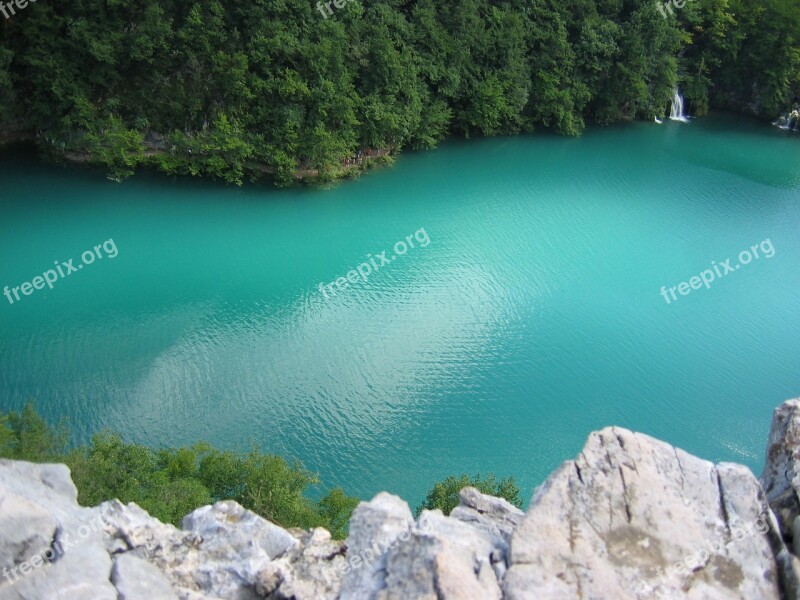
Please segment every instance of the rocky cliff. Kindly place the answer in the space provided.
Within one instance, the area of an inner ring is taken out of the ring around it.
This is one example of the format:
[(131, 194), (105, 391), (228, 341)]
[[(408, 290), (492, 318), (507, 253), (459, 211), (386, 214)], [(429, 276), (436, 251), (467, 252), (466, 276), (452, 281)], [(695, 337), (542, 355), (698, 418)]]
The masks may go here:
[(62, 465), (42, 465), (0, 460), (0, 599), (168, 600), (233, 599), (359, 600), (424, 599), (648, 599), (652, 598), (743, 599), (798, 598), (800, 528), (800, 398), (786, 402), (775, 411), (761, 481), (742, 465), (708, 462), (651, 437), (615, 427), (592, 433), (579, 457), (565, 463), (536, 490), (526, 514), (500, 499), (486, 496), (470, 488), (462, 489), (460, 505), (447, 518), (438, 511), (425, 511), (416, 521), (404, 500), (385, 493), (359, 505), (352, 518), (348, 540), (338, 543), (324, 530), (285, 530), (229, 501), (199, 508), (185, 518), (181, 529), (159, 522), (135, 505), (112, 501), (93, 508), (80, 507), (68, 469)]

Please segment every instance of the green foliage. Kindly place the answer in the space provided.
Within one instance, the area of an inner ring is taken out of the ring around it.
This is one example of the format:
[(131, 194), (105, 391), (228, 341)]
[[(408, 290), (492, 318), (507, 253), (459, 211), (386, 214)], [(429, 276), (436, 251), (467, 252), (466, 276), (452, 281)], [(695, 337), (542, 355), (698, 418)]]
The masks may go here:
[(14, 446), (14, 442), (16, 438), (14, 431), (10, 427), (9, 419), (7, 415), (0, 415), (0, 458), (12, 458), (16, 453)]
[(423, 510), (430, 510), (439, 509), (447, 516), (459, 503), (459, 491), (465, 487), (474, 487), (482, 493), (504, 498), (518, 508), (523, 507), (519, 489), (513, 477), (503, 478), (498, 481), (494, 474), (490, 473), (485, 479), (478, 475), (473, 477), (463, 474), (458, 477), (450, 476), (444, 480), (435, 484), (433, 488), (429, 491), (424, 502), (415, 510), (418, 517)]
[[(346, 494), (342, 488), (333, 488), (316, 503), (305, 495), (310, 486), (319, 484), (317, 476), (296, 463), (291, 464), (281, 457), (261, 452), (257, 447), (246, 453), (218, 450), (206, 443), (198, 443), (190, 447), (152, 449), (142, 445), (127, 443), (117, 434), (106, 432), (94, 436), (90, 445), (67, 450), (68, 430), (64, 422), (52, 428), (36, 412), (33, 405), (29, 404), (19, 413), (0, 414), (0, 457), (37, 462), (63, 462), (70, 466), (81, 504), (91, 506), (116, 497), (124, 503), (134, 502), (162, 521), (179, 525), (183, 517), (198, 507), (225, 499), (231, 499), (271, 521), (286, 527), (326, 527), (336, 539), (345, 539), (350, 516), (360, 500)], [(486, 477), (452, 476), (435, 485), (417, 511), (439, 508), (447, 515), (458, 503), (458, 493), (463, 487), (472, 486), (484, 493), (502, 497), (518, 507), (522, 506), (520, 491), (513, 477), (498, 480), (492, 473)]]
[(0, 46), (0, 124), (4, 121), (13, 119), (15, 115), (14, 106), (14, 86), (10, 75), (9, 68), (13, 58), (13, 52), (6, 48)]
[(546, 127), (566, 135), (578, 135), (587, 123), (608, 123), (663, 114), (676, 86), (682, 87), (694, 115), (719, 106), (774, 117), (788, 108), (800, 92), (800, 14), (796, 0), (691, 0), (665, 19), (654, 0), (440, 0), (351, 2), (326, 19), (307, 0), (189, 1), (86, 1), (35, 5), (0, 29), (0, 130), (11, 125), (40, 133), (38, 142), (51, 151), (72, 153), (106, 166), (115, 179), (127, 176), (143, 163), (168, 172), (218, 178), (236, 184), (268, 174), (280, 185), (289, 185), (299, 173), (329, 180), (350, 173), (360, 165), (359, 152), (372, 149), (397, 151), (407, 146), (432, 148), (448, 134), (495, 135)]
[(359, 499), (346, 495), (341, 488), (334, 488), (318, 502), (314, 502), (305, 495), (309, 487), (318, 483), (317, 477), (298, 464), (291, 464), (279, 456), (263, 453), (257, 447), (246, 453), (220, 451), (203, 442), (187, 447), (154, 450), (141, 445), (126, 443), (115, 433), (96, 434), (88, 446), (66, 450), (68, 433), (64, 424), (52, 429), (29, 404), (19, 413), (0, 414), (0, 457), (39, 462), (63, 462), (69, 465), (82, 505), (95, 505), (115, 497), (124, 503), (135, 502), (160, 520), (178, 525), (184, 516), (200, 506), (224, 499), (232, 499), (260, 515), (285, 527), (326, 527), (338, 539), (346, 537), (349, 518)]
[(771, 119), (788, 109), (792, 101), (800, 92), (800, 11), (795, 0), (762, 0), (755, 2), (744, 0), (700, 0), (695, 3), (687, 3), (686, 10), (680, 15), (687, 35), (685, 55), (687, 95), (702, 113), (711, 105), (749, 112)]
[(36, 412), (32, 404), (27, 404), (20, 413), (0, 414), (0, 458), (12, 458), (34, 462), (53, 462), (63, 456), (67, 444), (68, 434), (67, 424), (63, 420), (57, 427), (51, 428)]
[(332, 534), (335, 539), (344, 539), (347, 534), (347, 530), (349, 519), (359, 502), (358, 498), (347, 496), (342, 488), (334, 488), (324, 497), (319, 502), (319, 509), (326, 527)]
[(108, 166), (110, 177), (116, 180), (120, 180), (133, 174), (135, 167), (144, 159), (143, 133), (127, 128), (118, 116), (111, 115), (106, 120), (92, 123), (91, 128), (84, 138), (85, 149), (93, 161)]
[(214, 118), (212, 125), (192, 134), (175, 131), (168, 139), (169, 150), (155, 163), (168, 173), (179, 174), (204, 175), (222, 179), (238, 185), (242, 185), (245, 168), (254, 151), (238, 121), (231, 121), (223, 112)]
[(277, 523), (301, 524), (305, 527), (318, 526), (323, 523), (315, 505), (303, 495), (307, 488), (318, 483), (317, 477), (303, 468), (299, 463), (289, 464), (281, 457), (265, 454), (255, 448), (246, 455), (211, 451), (201, 459), (198, 474), (216, 499), (229, 498)]

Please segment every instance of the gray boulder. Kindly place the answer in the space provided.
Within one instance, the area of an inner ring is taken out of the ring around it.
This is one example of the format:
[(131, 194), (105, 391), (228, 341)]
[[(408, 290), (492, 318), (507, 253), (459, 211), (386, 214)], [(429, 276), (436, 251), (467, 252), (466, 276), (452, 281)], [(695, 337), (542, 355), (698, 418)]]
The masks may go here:
[(199, 508), (183, 519), (183, 529), (202, 541), (198, 546), (194, 572), (194, 579), (201, 591), (223, 598), (239, 600), (249, 600), (257, 597), (255, 586), (259, 574), (273, 559), (281, 556), (299, 543), (289, 532), (231, 501), (223, 501), (211, 506)]
[(134, 504), (123, 505), (117, 501), (101, 504), (108, 533), (106, 550), (112, 554), (129, 553), (148, 562), (165, 574), (180, 599), (218, 598), (242, 600), (250, 600), (260, 597), (257, 587), (263, 583), (262, 571), (276, 559), (297, 547), (300, 542), (287, 531), (230, 500), (199, 508), (183, 519), (183, 530), (162, 523)]
[[(768, 500), (779, 522), (784, 536), (789, 539), (796, 538), (794, 531), (800, 511), (800, 501), (797, 496), (800, 489), (800, 398), (787, 401), (775, 409), (769, 435), (764, 469), (761, 478), (761, 483), (767, 495)], [(798, 553), (799, 548), (795, 545), (794, 552)]]
[(345, 564), (345, 542), (331, 540), (330, 532), (321, 528), (315, 528), (308, 532), (298, 531), (298, 544), (294, 545), (285, 555), (270, 563), (259, 573), (255, 591), (261, 596), (282, 600), (334, 600), (338, 598)]
[(380, 493), (372, 501), (361, 503), (352, 516), (347, 546), (345, 573), (340, 594), (341, 599), (382, 600), (409, 598), (425, 598), (449, 600), (481, 598), (488, 600), (501, 597), (500, 583), (506, 570), (508, 545), (515, 523), (522, 521), (523, 513), (505, 501), (481, 494), (473, 488), (465, 488), (460, 495), (460, 504), (448, 518), (439, 511), (424, 511), (415, 523), (408, 505), (396, 496)]
[(579, 458), (562, 465), (534, 494), (527, 516), (511, 538), (511, 566), (504, 581), (507, 598), (614, 598), (619, 599), (680, 598), (726, 599), (779, 598), (782, 572), (768, 532), (774, 521), (759, 483), (746, 467), (730, 464), (714, 465), (648, 436), (617, 428), (610, 428), (591, 434)]
[(375, 596), (380, 600), (391, 600), (405, 598), (422, 598), (434, 600), (469, 600), (477, 598), (492, 600), (501, 598), (501, 590), (492, 563), (500, 551), (496, 541), (488, 532), (453, 518), (443, 516), (440, 510), (423, 511), (408, 541), (401, 541), (387, 552), (385, 588)]
[(398, 497), (387, 493), (380, 493), (369, 502), (361, 502), (354, 511), (349, 524), (349, 534), (346, 542), (347, 548), (346, 563), (343, 567), (344, 574), (341, 591), (341, 600), (365, 600), (375, 598), (376, 593), (385, 588), (386, 568), (386, 553), (389, 548), (401, 541), (400, 536), (408, 540), (414, 520), (407, 503)]
[(35, 464), (20, 461), (0, 460), (0, 569), (9, 569), (0, 571), (0, 600), (37, 600), (45, 598), (56, 600), (117, 600), (116, 590), (110, 582), (111, 560), (105, 550), (103, 524), (96, 509), (81, 508), (77, 503), (77, 491), (70, 477), (69, 469), (65, 465)]
[(715, 465), (648, 436), (612, 427), (590, 435), (579, 457), (565, 463), (536, 490), (526, 515), (505, 501), (465, 487), (458, 505), (447, 518), (439, 511), (424, 511), (416, 522), (403, 499), (384, 493), (356, 507), (346, 542), (334, 541), (325, 529), (285, 530), (231, 501), (199, 508), (184, 519), (182, 529), (160, 522), (136, 505), (111, 501), (94, 508), (81, 508), (67, 467), (0, 460), (0, 600), (258, 600), (359, 600), (630, 599), (800, 599), (800, 561), (791, 551), (800, 541), (800, 398), (783, 404), (775, 411), (761, 484), (744, 466), (726, 463)]
[(119, 600), (177, 600), (178, 598), (166, 577), (155, 567), (145, 560), (137, 557), (130, 552), (119, 556), (115, 559), (111, 575), (111, 579), (118, 593)]
[(512, 533), (524, 518), (524, 512), (504, 499), (483, 494), (473, 487), (468, 487), (461, 490), (459, 495), (460, 503), (451, 513), (451, 517), (485, 530), (492, 535), (510, 543)]

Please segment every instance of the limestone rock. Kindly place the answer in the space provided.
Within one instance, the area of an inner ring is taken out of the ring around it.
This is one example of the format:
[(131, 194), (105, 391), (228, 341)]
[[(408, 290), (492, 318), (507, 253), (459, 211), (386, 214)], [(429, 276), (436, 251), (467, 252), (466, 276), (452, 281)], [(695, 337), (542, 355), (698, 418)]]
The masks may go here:
[(40, 600), (44, 598), (55, 600), (117, 600), (116, 591), (109, 580), (112, 561), (99, 543), (88, 541), (68, 550), (60, 560), (50, 566), (40, 565), (14, 583), (7, 586), (0, 584), (0, 600)]
[(460, 495), (460, 504), (451, 512), (450, 517), (459, 520), (485, 532), (491, 537), (494, 547), (491, 558), (492, 565), (498, 582), (502, 586), (509, 561), (509, 553), (511, 537), (516, 528), (524, 520), (524, 512), (503, 499), (480, 493), (477, 489), (469, 487), (461, 490)]
[(447, 518), (439, 511), (426, 511), (415, 521), (406, 502), (385, 492), (356, 507), (346, 542), (334, 541), (325, 529), (285, 530), (229, 500), (197, 509), (183, 520), (183, 530), (157, 520), (136, 505), (111, 501), (94, 508), (81, 508), (67, 467), (0, 460), (0, 600), (257, 600), (461, 600), (528, 599), (535, 600), (732, 599), (800, 600), (800, 561), (791, 550), (800, 544), (800, 399), (785, 403), (775, 411), (761, 486), (746, 467), (725, 463), (716, 465), (642, 434), (613, 427), (591, 434), (579, 457), (565, 463), (536, 490), (526, 515), (505, 501), (465, 487), (458, 505)]
[(0, 548), (0, 568), (12, 569), (35, 556), (44, 557), (44, 553), (51, 547), (55, 538), (58, 525), (51, 513), (39, 505), (9, 491), (0, 484), (0, 529), (3, 533), (3, 542)]
[(38, 600), (42, 598), (57, 600), (116, 600), (117, 594), (110, 582), (111, 559), (105, 551), (103, 540), (104, 531), (96, 509), (81, 508), (77, 503), (77, 491), (70, 477), (69, 469), (65, 465), (35, 464), (19, 461), (0, 460), (0, 542), (0, 555), (4, 563), (0, 568), (9, 567), (8, 577), (0, 578), (0, 600)]
[(286, 530), (270, 522), (233, 501), (221, 501), (212, 506), (201, 507), (185, 517), (183, 521), (183, 530), (188, 531), (205, 540), (202, 547), (205, 552), (221, 552), (228, 556), (251, 549), (253, 560), (273, 559), (281, 556), (298, 544), (297, 540)]
[(524, 518), (524, 512), (503, 499), (483, 494), (473, 487), (466, 487), (459, 492), (460, 504), (451, 512), (450, 516), (484, 530), (503, 539), (506, 543), (510, 542), (511, 535)]
[[(765, 463), (761, 478), (761, 483), (766, 493), (769, 504), (777, 519), (778, 527), (774, 532), (777, 539), (773, 540), (773, 548), (782, 570), (785, 594), (787, 598), (800, 599), (800, 562), (796, 557), (800, 549), (800, 502), (797, 497), (800, 490), (800, 420), (800, 398), (786, 401), (774, 411), (767, 447)], [(793, 554), (783, 547), (784, 543), (792, 550)]]
[(343, 542), (332, 540), (330, 532), (321, 528), (316, 528), (308, 532), (301, 532), (298, 543), (279, 559), (269, 564), (259, 574), (255, 591), (260, 595), (278, 600), (335, 600), (339, 595), (343, 570), (346, 563), (344, 558), (346, 546)]
[(183, 528), (202, 541), (197, 547), (197, 555), (194, 579), (200, 590), (224, 598), (247, 600), (257, 597), (255, 587), (259, 572), (274, 558), (280, 557), (299, 543), (289, 532), (231, 501), (223, 501), (211, 506), (199, 508), (184, 518)]
[(347, 539), (346, 572), (343, 579), (341, 593), (341, 600), (364, 600), (374, 598), (376, 593), (385, 587), (386, 550), (397, 543), (400, 535), (407, 536), (414, 522), (411, 512), (406, 502), (396, 496), (381, 492), (369, 502), (361, 502), (354, 511), (349, 524), (349, 534)]
[(514, 521), (522, 519), (523, 513), (506, 502), (483, 495), (472, 488), (462, 493), (458, 517), (444, 517), (440, 511), (424, 511), (415, 524), (407, 504), (395, 496), (380, 494), (371, 501), (362, 503), (356, 509), (350, 523), (350, 534), (347, 541), (346, 570), (341, 595), (341, 599), (379, 599), (425, 598), (448, 600), (481, 598), (489, 600), (502, 597), (495, 563), (501, 563), (500, 574), (504, 572), (508, 544)]
[(492, 600), (501, 598), (501, 591), (492, 564), (492, 558), (499, 550), (496, 540), (487, 532), (455, 519), (443, 516), (440, 510), (423, 512), (408, 541), (401, 541), (390, 549), (387, 555), (385, 587), (375, 596), (380, 600), (390, 600), (406, 598), (424, 598), (434, 600), (471, 600), (477, 598)]
[(115, 559), (111, 575), (111, 579), (119, 595), (119, 600), (177, 600), (177, 596), (165, 576), (155, 567), (145, 560), (141, 559), (130, 553), (126, 553), (119, 556)]
[(591, 434), (579, 458), (562, 465), (534, 494), (527, 516), (512, 537), (511, 566), (504, 581), (507, 598), (602, 598), (632, 599), (637, 598), (760, 599), (779, 598), (780, 567), (767, 534), (771, 517), (762, 488), (747, 468), (725, 464), (716, 466), (648, 436), (617, 428), (610, 428)]
[(57, 517), (66, 514), (72, 514), (74, 508), (77, 504), (77, 489), (71, 479), (70, 470), (63, 464), (40, 464), (4, 459), (0, 459), (0, 484), (14, 492), (24, 495), (35, 496), (43, 506), (49, 506), (54, 510)]
[(193, 592), (199, 593), (200, 589), (194, 576), (199, 567), (199, 556), (198, 547), (202, 540), (190, 533), (179, 530), (170, 524), (165, 524), (154, 518), (134, 503), (125, 505), (116, 500), (101, 504), (99, 510), (107, 532), (105, 539), (106, 551), (114, 557), (127, 552), (139, 558), (146, 560), (165, 574), (179, 597), (190, 598)]
[[(794, 533), (800, 508), (800, 502), (797, 495), (800, 488), (800, 398), (787, 401), (775, 409), (769, 435), (764, 469), (761, 478), (761, 482), (773, 511), (777, 517), (784, 535), (787, 539), (797, 538)], [(794, 549), (796, 555), (800, 549), (796, 545)]]

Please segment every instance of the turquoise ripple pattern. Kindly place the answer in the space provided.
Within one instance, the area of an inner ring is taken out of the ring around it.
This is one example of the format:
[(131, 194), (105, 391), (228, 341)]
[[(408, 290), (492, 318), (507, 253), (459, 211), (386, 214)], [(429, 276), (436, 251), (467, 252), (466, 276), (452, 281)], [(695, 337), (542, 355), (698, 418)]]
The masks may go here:
[[(15, 286), (102, 240), (113, 238), (120, 253), (11, 305), (0, 295), (0, 409), (18, 409), (31, 398), (48, 418), (68, 417), (79, 442), (106, 427), (123, 431), (130, 440), (156, 445), (188, 444), (202, 438), (224, 447), (244, 449), (254, 442), (271, 451), (300, 459), (326, 482), (365, 497), (386, 489), (417, 503), (435, 480), (459, 472), (516, 475), (526, 496), (562, 461), (576, 455), (590, 431), (613, 424), (655, 435), (710, 460), (733, 460), (760, 471), (772, 408), (800, 392), (800, 137), (762, 124), (722, 115), (682, 123), (640, 124), (589, 130), (579, 139), (543, 135), (447, 142), (437, 151), (403, 154), (394, 167), (325, 189), (276, 190), (264, 185), (233, 188), (209, 182), (142, 174), (118, 185), (92, 169), (51, 167), (18, 150), (0, 159), (0, 286)], [(667, 305), (659, 292), (769, 237), (776, 253)], [(431, 240), (328, 300), (318, 289), (422, 226)]]

